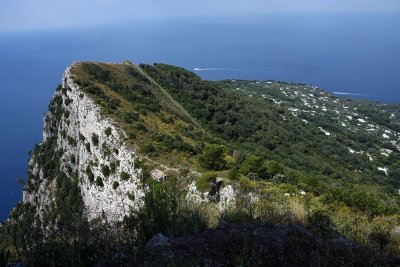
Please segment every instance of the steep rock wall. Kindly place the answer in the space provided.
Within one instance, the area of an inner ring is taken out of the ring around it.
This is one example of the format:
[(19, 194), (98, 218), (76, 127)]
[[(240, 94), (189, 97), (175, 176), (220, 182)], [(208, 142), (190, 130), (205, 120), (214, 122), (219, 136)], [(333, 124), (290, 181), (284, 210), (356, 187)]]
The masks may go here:
[[(139, 169), (135, 169), (134, 162), (137, 154), (123, 142), (124, 133), (117, 128), (110, 119), (102, 116), (100, 109), (89, 96), (84, 93), (72, 79), (69, 66), (63, 77), (61, 88), (54, 94), (53, 101), (56, 97), (63, 115), (58, 116), (50, 111), (45, 115), (42, 145), (52, 138), (56, 138), (56, 148), (60, 153), (60, 169), (69, 178), (76, 177), (84, 206), (84, 212), (89, 220), (101, 216), (109, 221), (115, 221), (120, 220), (133, 209), (137, 209), (141, 206), (144, 190), (139, 178), (141, 173)], [(33, 181), (37, 185), (34, 190), (24, 190), (23, 202), (35, 205), (40, 216), (54, 205), (56, 190), (56, 181), (44, 175), (45, 170), (43, 164), (39, 163), (34, 154), (29, 163)], [(56, 135), (51, 126), (51, 122), (56, 123), (58, 129)], [(123, 172), (124, 179), (120, 179)]]

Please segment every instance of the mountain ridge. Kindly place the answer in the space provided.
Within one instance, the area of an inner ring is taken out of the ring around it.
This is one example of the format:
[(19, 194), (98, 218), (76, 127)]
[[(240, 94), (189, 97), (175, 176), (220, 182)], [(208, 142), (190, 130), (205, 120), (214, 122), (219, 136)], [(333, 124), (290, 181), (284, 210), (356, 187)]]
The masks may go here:
[[(24, 189), (23, 203), (17, 205), (3, 227), (7, 246), (36, 252), (38, 236), (52, 240), (68, 233), (74, 239), (84, 242), (78, 234), (85, 229), (90, 232), (107, 225), (112, 228), (122, 224), (121, 231), (145, 231), (139, 242), (145, 242), (157, 231), (178, 235), (174, 226), (180, 223), (186, 225), (188, 218), (199, 218), (196, 222), (182, 228), (189, 234), (197, 233), (207, 225), (212, 227), (220, 217), (228, 216), (233, 221), (238, 219), (277, 224), (304, 224), (317, 231), (338, 233), (363, 244), (372, 241), (371, 234), (377, 230), (387, 252), (396, 253), (399, 202), (400, 198), (397, 191), (400, 186), (399, 127), (400, 110), (397, 106), (338, 98), (315, 87), (299, 84), (269, 81), (245, 81), (241, 80), (205, 81), (193, 73), (181, 68), (164, 64), (152, 64), (76, 62), (67, 69), (46, 114), (42, 143), (36, 146), (29, 164), (29, 173)], [(159, 201), (171, 202), (171, 213), (158, 218), (153, 230), (147, 229), (143, 220), (162, 211), (156, 209)], [(171, 224), (169, 216), (180, 212), (186, 216), (173, 218), (180, 221)], [(313, 225), (315, 218), (320, 218), (326, 225)], [(167, 177), (167, 181), (159, 180), (154, 171)], [(359, 229), (357, 220), (361, 220), (365, 225)], [(17, 236), (16, 240), (9, 239), (11, 234)]]

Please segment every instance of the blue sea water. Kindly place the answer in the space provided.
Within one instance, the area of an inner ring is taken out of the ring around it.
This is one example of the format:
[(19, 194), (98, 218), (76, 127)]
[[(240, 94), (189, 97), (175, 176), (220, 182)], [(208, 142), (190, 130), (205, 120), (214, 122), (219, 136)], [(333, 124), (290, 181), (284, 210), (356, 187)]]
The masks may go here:
[(400, 14), (393, 13), (377, 14), (349, 14), (300, 14), (268, 15), (248, 17), (197, 18), (155, 21), (133, 21), (122, 24), (80, 29), (70, 29), (36, 32), (0, 33), (0, 116), (0, 221), (4, 220), (11, 209), (21, 198), (21, 187), (16, 182), (16, 177), (26, 178), (28, 153), (41, 139), (42, 119), (52, 95), (61, 78), (64, 69), (73, 62), (82, 60), (116, 62), (127, 60), (146, 63), (161, 62), (177, 65), (190, 69), (198, 68), (207, 70), (196, 71), (201, 77), (214, 80), (231, 78), (264, 80), (268, 79), (307, 83), (332, 91), (359, 94), (359, 97), (400, 104)]

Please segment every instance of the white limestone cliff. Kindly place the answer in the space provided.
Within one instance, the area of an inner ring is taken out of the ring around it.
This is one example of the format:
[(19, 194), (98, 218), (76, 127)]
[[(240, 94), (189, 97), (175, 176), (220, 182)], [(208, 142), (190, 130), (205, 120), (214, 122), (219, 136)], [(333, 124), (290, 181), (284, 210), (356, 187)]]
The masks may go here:
[[(84, 206), (84, 212), (89, 220), (102, 216), (110, 222), (120, 220), (132, 210), (138, 209), (141, 205), (144, 195), (144, 191), (139, 178), (140, 171), (134, 167), (134, 161), (137, 154), (124, 143), (124, 133), (116, 127), (110, 119), (102, 116), (99, 108), (90, 97), (86, 95), (72, 79), (69, 67), (65, 72), (62, 81), (63, 90), (59, 90), (54, 94), (63, 98), (62, 106), (65, 111), (58, 130), (63, 134), (58, 134), (57, 141), (57, 148), (63, 151), (61, 158), (61, 169), (66, 173), (75, 172), (79, 178), (79, 185)], [(55, 198), (55, 180), (48, 181), (43, 177), (42, 168), (32, 157), (30, 164), (33, 174), (40, 179), (39, 189), (35, 192), (24, 191), (23, 202), (35, 205), (38, 209), (39, 215), (50, 207)], [(48, 112), (44, 120), (43, 143), (52, 135), (47, 124), (53, 114)], [(99, 186), (89, 180), (86, 170), (88, 166), (96, 179), (101, 176), (104, 186)], [(103, 173), (101, 167), (106, 166), (110, 167), (113, 163), (116, 169), (106, 177)], [(120, 176), (121, 172), (129, 173), (130, 179), (122, 180)], [(98, 136), (98, 145), (92, 139), (92, 135)], [(120, 184), (115, 190), (112, 184), (116, 181)], [(75, 159), (71, 165), (71, 158)], [(90, 152), (87, 147), (90, 143)], [(111, 133), (106, 134), (106, 129)]]
[[(102, 115), (100, 106), (75, 83), (71, 74), (71, 66), (65, 72), (62, 80), (61, 87), (54, 93), (53, 100), (58, 99), (57, 106), (63, 112), (59, 118), (49, 110), (44, 119), (44, 124), (42, 145), (52, 138), (56, 138), (56, 150), (60, 152), (60, 170), (68, 176), (62, 179), (78, 179), (78, 185), (84, 208), (84, 214), (89, 221), (99, 217), (110, 222), (120, 221), (134, 210), (138, 210), (142, 206), (146, 188), (141, 182), (140, 178), (142, 170), (135, 167), (135, 160), (138, 156), (136, 152), (125, 143), (126, 136), (109, 117)], [(45, 168), (37, 160), (35, 153), (28, 164), (33, 177), (31, 183), (35, 184), (31, 190), (23, 190), (23, 202), (35, 205), (38, 216), (42, 219), (45, 213), (53, 208), (56, 203), (57, 193), (57, 183), (55, 177), (45, 177)], [(236, 192), (231, 185), (222, 187), (218, 193), (220, 196), (218, 204), (218, 209), (223, 210), (232, 207), (235, 203)], [(195, 202), (209, 202), (208, 193), (202, 193), (198, 191), (195, 182), (188, 186), (187, 198)], [(57, 129), (52, 128), (52, 123), (56, 120)], [(122, 171), (129, 179), (121, 179)], [(105, 174), (104, 168), (109, 169), (109, 174)], [(100, 185), (95, 181), (100, 178), (102, 182)], [(91, 178), (89, 176), (88, 169), (90, 170)]]

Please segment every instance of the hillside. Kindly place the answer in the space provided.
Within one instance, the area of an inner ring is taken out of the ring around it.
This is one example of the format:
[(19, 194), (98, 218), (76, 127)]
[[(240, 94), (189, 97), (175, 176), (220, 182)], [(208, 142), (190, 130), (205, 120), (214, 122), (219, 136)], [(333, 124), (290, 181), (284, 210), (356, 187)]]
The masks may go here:
[[(229, 81), (213, 82), (203, 81), (192, 73), (176, 67), (160, 64), (152, 65), (140, 65), (175, 98), (210, 132), (222, 143), (233, 150), (241, 150), (244, 154), (250, 153), (257, 157), (261, 163), (265, 161), (277, 161), (283, 169), (284, 182), (294, 184), (319, 195), (326, 193), (333, 188), (347, 188), (357, 184), (357, 190), (370, 192), (385, 202), (384, 206), (396, 212), (400, 198), (398, 193), (399, 183), (398, 175), (399, 149), (399, 107), (382, 103), (364, 102), (336, 97), (320, 89), (302, 84), (291, 84), (269, 81)], [(251, 170), (251, 175), (256, 179), (273, 180), (272, 174), (264, 171), (260, 165), (258, 170)], [(242, 175), (249, 175), (247, 168)], [(240, 162), (235, 167), (241, 169)]]
[[(105, 63), (77, 62), (68, 68), (50, 104), (44, 120), (43, 142), (34, 148), (25, 185), (23, 202), (17, 205), (1, 228), (0, 259), (24, 261), (31, 265), (91, 265), (103, 258), (107, 264), (121, 260), (125, 264), (151, 264), (140, 259), (148, 252), (144, 246), (156, 233), (162, 233), (176, 241), (171, 249), (176, 258), (192, 266), (195, 262), (185, 262), (185, 250), (178, 256), (180, 247), (194, 237), (193, 249), (203, 243), (212, 242), (206, 229), (216, 227), (221, 218), (227, 221), (240, 233), (236, 236), (217, 229), (216, 235), (227, 235), (227, 244), (259, 229), (263, 234), (247, 242), (232, 243), (232, 254), (244, 245), (249, 246), (241, 257), (250, 263), (266, 261), (255, 249), (259, 241), (269, 251), (286, 246), (297, 251), (291, 267), (314, 262), (311, 258), (314, 252), (331, 266), (335, 265), (334, 259), (327, 256), (328, 250), (336, 250), (336, 255), (352, 261), (354, 265), (395, 264), (399, 252), (400, 156), (400, 106), (337, 97), (316, 87), (275, 81), (205, 81), (193, 73), (178, 67), (162, 64)], [(269, 243), (267, 235), (290, 235), (282, 244)], [(322, 248), (315, 251), (299, 250), (305, 243)], [(363, 261), (363, 255), (375, 254), (374, 261)], [(215, 263), (222, 264), (220, 258), (216, 257)], [(171, 265), (180, 262), (168, 261)]]

